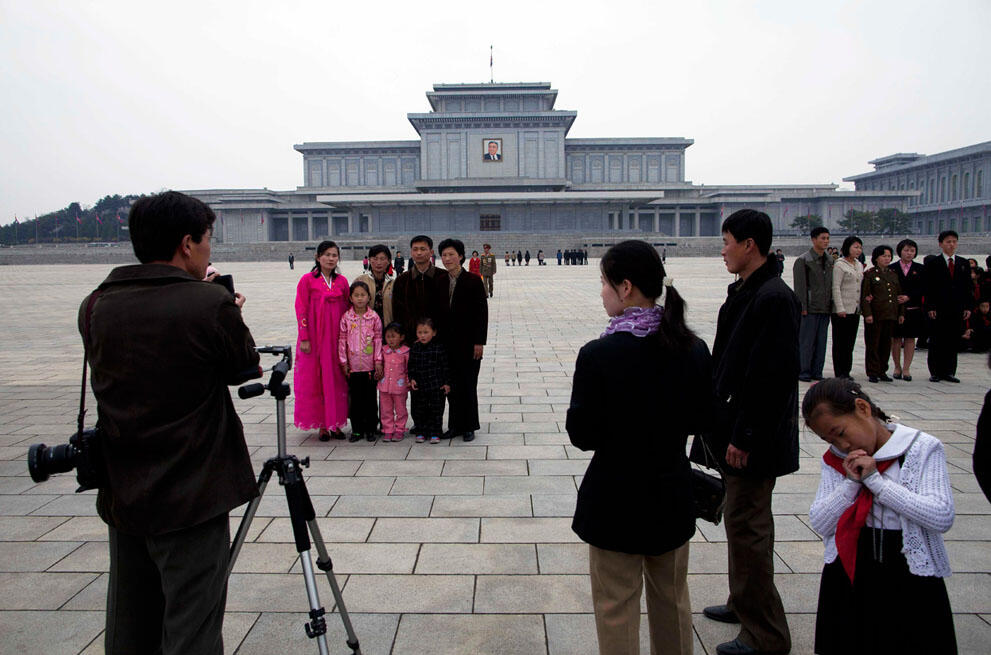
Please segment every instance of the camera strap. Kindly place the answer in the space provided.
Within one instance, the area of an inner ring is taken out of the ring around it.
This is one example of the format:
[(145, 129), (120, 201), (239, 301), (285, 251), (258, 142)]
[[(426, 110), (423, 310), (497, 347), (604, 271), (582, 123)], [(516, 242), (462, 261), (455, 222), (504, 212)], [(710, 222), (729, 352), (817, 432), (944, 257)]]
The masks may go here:
[(86, 386), (88, 355), (91, 315), (95, 302), (101, 291), (97, 288), (90, 296), (86, 305), (83, 330), (84, 359), (83, 364), (81, 385), (80, 406), (77, 421), (77, 426), (78, 434), (81, 438), (84, 428)]

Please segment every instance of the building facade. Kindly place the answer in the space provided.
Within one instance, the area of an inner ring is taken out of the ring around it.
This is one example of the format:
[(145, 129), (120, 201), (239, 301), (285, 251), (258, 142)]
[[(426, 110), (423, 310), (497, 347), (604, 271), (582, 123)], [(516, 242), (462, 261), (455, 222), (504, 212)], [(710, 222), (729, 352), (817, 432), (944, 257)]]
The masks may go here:
[(685, 154), (694, 141), (680, 137), (608, 138), (567, 138), (578, 112), (555, 108), (557, 92), (549, 83), (494, 83), (486, 84), (437, 84), (426, 95), (431, 111), (406, 115), (418, 138), (409, 141), (309, 142), (293, 146), (302, 156), (303, 184), (294, 190), (222, 189), (186, 191), (210, 204), (220, 219), (214, 234), (224, 243), (303, 241), (424, 233), (454, 235), (498, 233), (610, 235), (649, 234), (670, 237), (718, 236), (722, 218), (742, 207), (754, 207), (769, 213), (777, 231), (788, 232), (795, 217), (816, 213), (832, 227), (848, 209), (873, 210), (889, 207), (906, 210), (912, 191), (893, 188), (838, 191), (835, 184), (750, 186), (730, 185), (697, 185), (685, 179)]
[(948, 228), (962, 233), (976, 233), (991, 232), (991, 189), (988, 184), (991, 177), (991, 141), (927, 156), (916, 153), (899, 153), (870, 161), (875, 171), (843, 178), (854, 183), (858, 192), (896, 191), (909, 193), (907, 212), (913, 217), (918, 234), (936, 234)]

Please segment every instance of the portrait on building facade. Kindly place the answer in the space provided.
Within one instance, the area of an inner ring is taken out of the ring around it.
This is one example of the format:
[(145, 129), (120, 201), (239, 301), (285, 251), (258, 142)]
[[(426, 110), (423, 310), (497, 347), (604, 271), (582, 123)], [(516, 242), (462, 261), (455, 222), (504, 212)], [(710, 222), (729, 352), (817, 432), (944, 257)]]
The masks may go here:
[(490, 138), (488, 139), (483, 139), (482, 142), (483, 151), (482, 160), (489, 162), (501, 162), (503, 158), (502, 147), (502, 138)]

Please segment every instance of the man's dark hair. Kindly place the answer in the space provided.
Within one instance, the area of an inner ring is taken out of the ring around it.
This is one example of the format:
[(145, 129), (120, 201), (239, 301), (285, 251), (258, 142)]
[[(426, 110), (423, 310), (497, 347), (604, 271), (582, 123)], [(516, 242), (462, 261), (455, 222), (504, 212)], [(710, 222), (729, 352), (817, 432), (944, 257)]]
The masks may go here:
[(388, 247), (382, 244), (377, 244), (372, 246), (371, 246), (368, 252), (368, 258), (370, 259), (377, 255), (377, 254), (384, 253), (387, 259), (392, 259), (390, 251)]
[(938, 242), (941, 243), (948, 237), (953, 237), (959, 240), (959, 236), (956, 231), (952, 230), (945, 230), (940, 232), (938, 236)]
[(463, 263), (465, 259), (465, 248), (464, 243), (460, 240), (451, 238), (447, 238), (440, 242), (438, 248), (438, 252), (442, 254), (445, 249), (450, 248), (454, 248), (458, 254), (461, 263)]
[(863, 242), (859, 237), (851, 235), (851, 236), (846, 237), (842, 244), (840, 251), (843, 257), (848, 257), (849, 255), (850, 247), (855, 243), (859, 243), (863, 248)]
[(733, 213), (722, 223), (721, 233), (730, 233), (737, 242), (741, 242), (749, 238), (754, 240), (760, 254), (766, 256), (769, 251), (773, 235), (773, 228), (769, 217), (766, 213), (751, 209), (742, 209)]
[(195, 243), (200, 243), (203, 237), (212, 227), (217, 217), (211, 208), (196, 198), (174, 191), (168, 191), (155, 195), (142, 197), (130, 208), (128, 226), (134, 254), (141, 263), (172, 260), (185, 235), (190, 235)]
[(416, 243), (426, 243), (429, 248), (433, 249), (433, 243), (432, 239), (428, 236), (424, 235), (417, 235), (412, 238), (410, 242), (410, 248)]
[(419, 317), (415, 323), (415, 327), (418, 327), (422, 325), (425, 325), (436, 331), (435, 323), (432, 318), (428, 317)]
[(901, 257), (902, 250), (906, 247), (914, 247), (918, 255), (918, 245), (914, 240), (910, 239), (902, 239), (896, 246), (896, 252), (899, 257)]
[(829, 234), (829, 230), (823, 226), (817, 226), (811, 230), (810, 235), (811, 239), (817, 239), (820, 235), (824, 234)]
[(890, 246), (881, 244), (875, 247), (872, 252), (871, 259), (872, 264), (877, 265), (877, 259), (881, 256), (886, 252), (890, 254), (892, 253), (892, 249)]

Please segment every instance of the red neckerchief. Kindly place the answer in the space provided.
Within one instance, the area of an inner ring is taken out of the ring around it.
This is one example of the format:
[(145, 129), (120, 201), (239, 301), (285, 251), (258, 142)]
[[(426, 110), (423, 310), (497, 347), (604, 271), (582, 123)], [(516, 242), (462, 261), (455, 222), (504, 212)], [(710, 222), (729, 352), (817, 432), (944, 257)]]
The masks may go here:
[[(862, 487), (859, 492), (854, 502), (842, 515), (838, 521), (835, 536), (837, 551), (844, 569), (853, 585), (856, 566), (857, 546), (860, 532), (865, 524), (873, 503), (873, 495), (867, 487)], [(831, 450), (827, 450), (823, 457), (824, 462), (846, 478), (846, 472), (843, 466), (844, 459), (835, 454)], [(896, 459), (876, 463), (878, 473), (883, 473)]]

